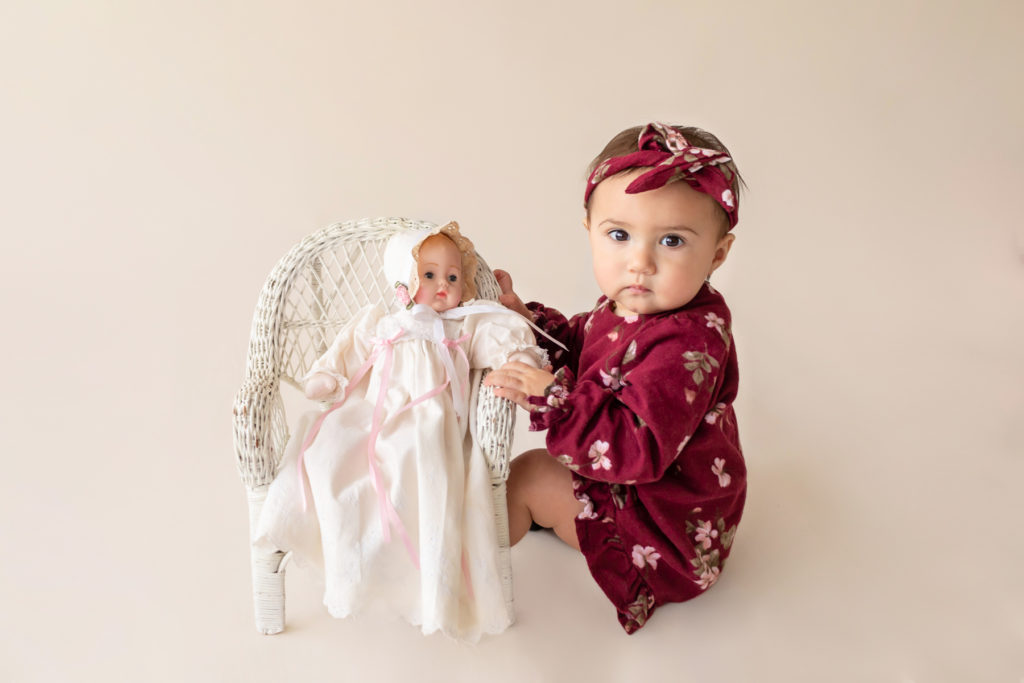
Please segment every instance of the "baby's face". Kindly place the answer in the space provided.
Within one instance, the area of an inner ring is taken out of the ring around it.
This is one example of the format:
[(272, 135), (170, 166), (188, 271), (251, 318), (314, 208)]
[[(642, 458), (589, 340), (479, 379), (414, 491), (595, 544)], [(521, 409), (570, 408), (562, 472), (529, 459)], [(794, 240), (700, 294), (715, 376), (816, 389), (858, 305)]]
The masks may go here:
[(699, 291), (705, 279), (725, 260), (733, 239), (732, 233), (720, 236), (723, 219), (713, 199), (682, 182), (671, 183), (660, 188), (635, 194), (626, 194), (625, 189), (642, 170), (607, 178), (596, 187), (592, 196), (589, 215), (585, 223), (589, 233), (595, 277), (603, 294), (614, 302), (618, 315), (650, 314), (674, 309), (689, 303)]
[(461, 254), (453, 242), (444, 235), (434, 235), (423, 242), (419, 252), (418, 270), (419, 284), (414, 300), (417, 303), (427, 305), (439, 313), (458, 306), (462, 299), (463, 287), (461, 264)]

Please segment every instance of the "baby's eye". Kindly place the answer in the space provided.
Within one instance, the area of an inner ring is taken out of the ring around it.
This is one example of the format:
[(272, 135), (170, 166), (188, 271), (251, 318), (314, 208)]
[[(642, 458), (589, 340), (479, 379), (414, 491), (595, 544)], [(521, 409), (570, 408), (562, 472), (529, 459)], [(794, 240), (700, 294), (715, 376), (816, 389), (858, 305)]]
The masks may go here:
[(675, 235), (665, 235), (661, 240), (661, 244), (668, 247), (677, 247), (683, 245), (685, 242), (681, 236)]
[(624, 230), (620, 229), (612, 229), (607, 233), (610, 238), (615, 241), (627, 241), (629, 237), (628, 233)]
[(454, 283), (458, 281), (458, 276), (453, 274), (448, 276), (448, 281), (452, 283)]
[(423, 275), (424, 279), (430, 280), (434, 278), (434, 273), (431, 271), (425, 271)]

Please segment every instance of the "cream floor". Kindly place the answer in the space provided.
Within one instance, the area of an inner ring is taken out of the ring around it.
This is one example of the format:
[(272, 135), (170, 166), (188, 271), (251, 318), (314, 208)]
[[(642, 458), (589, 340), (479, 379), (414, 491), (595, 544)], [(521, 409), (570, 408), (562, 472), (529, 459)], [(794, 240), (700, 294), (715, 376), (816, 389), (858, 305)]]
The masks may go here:
[[(158, 446), (131, 455), (136, 464), (60, 472), (38, 461), (22, 485), (4, 482), (5, 542), (13, 551), (2, 568), (5, 614), (0, 630), (0, 681), (449, 681), (642, 681), (665, 676), (682, 681), (1018, 681), (1024, 671), (1024, 622), (1019, 504), (1013, 494), (1020, 469), (1000, 473), (986, 457), (974, 482), (954, 471), (868, 494), (850, 471), (830, 471), (816, 454), (773, 454), (748, 442), (751, 496), (731, 562), (717, 587), (690, 604), (664, 607), (640, 633), (626, 637), (578, 556), (545, 532), (533, 532), (513, 551), (517, 623), (505, 633), (469, 647), (380, 617), (335, 621), (321, 607), (316, 579), (293, 567), (288, 576), (287, 630), (276, 637), (258, 635), (252, 625), (247, 561), (245, 501), (227, 452), (174, 454)], [(105, 485), (103, 478), (142, 476), (137, 486)], [(961, 493), (947, 505), (944, 491)]]

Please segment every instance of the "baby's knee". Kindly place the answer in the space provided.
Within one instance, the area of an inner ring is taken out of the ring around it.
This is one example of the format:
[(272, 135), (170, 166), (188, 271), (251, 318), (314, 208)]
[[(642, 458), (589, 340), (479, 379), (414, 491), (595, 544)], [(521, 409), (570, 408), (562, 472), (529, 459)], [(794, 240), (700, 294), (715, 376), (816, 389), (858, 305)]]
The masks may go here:
[(509, 487), (520, 486), (518, 487), (549, 486), (553, 481), (571, 480), (571, 476), (568, 470), (551, 456), (545, 448), (527, 451), (513, 459), (510, 464)]
[(554, 493), (572, 492), (572, 477), (568, 469), (557, 461), (543, 448), (525, 452), (511, 461), (508, 489), (510, 494), (518, 498), (538, 500), (542, 501), (548, 498)]
[(529, 473), (544, 469), (547, 464), (545, 461), (552, 459), (545, 449), (535, 449), (527, 451), (512, 459), (510, 466), (510, 476), (518, 471), (521, 474)]

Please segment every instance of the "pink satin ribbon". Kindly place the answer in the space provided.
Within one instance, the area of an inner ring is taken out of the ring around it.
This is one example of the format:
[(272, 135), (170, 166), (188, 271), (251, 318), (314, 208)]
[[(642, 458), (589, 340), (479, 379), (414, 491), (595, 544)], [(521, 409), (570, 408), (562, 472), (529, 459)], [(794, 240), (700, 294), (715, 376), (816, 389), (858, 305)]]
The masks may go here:
[[(303, 513), (307, 510), (307, 503), (304, 461), (304, 454), (314, 440), (327, 416), (339, 408), (369, 370), (383, 354), (382, 378), (374, 409), (367, 448), (367, 457), (372, 483), (378, 499), (384, 542), (390, 542), (390, 526), (394, 525), (416, 568), (420, 568), (418, 555), (398, 514), (386, 491), (376, 459), (376, 441), (386, 421), (383, 416), (383, 406), (387, 391), (390, 386), (393, 360), (393, 346), (406, 332), (400, 330), (390, 338), (376, 340), (372, 351), (367, 359), (350, 380), (341, 398), (315, 421), (303, 443), (297, 459), (297, 473)], [(468, 359), (460, 344), (471, 337), (468, 333), (456, 339), (443, 338), (441, 343), (451, 352), (457, 350), (467, 369), (466, 378), (456, 377), (461, 400), (466, 394), (468, 379)], [(452, 383), (453, 365), (444, 362), (446, 377), (445, 383), (411, 401), (393, 414), (392, 418), (441, 393)], [(462, 567), (470, 595), (472, 591), (467, 564), (463, 556)]]

